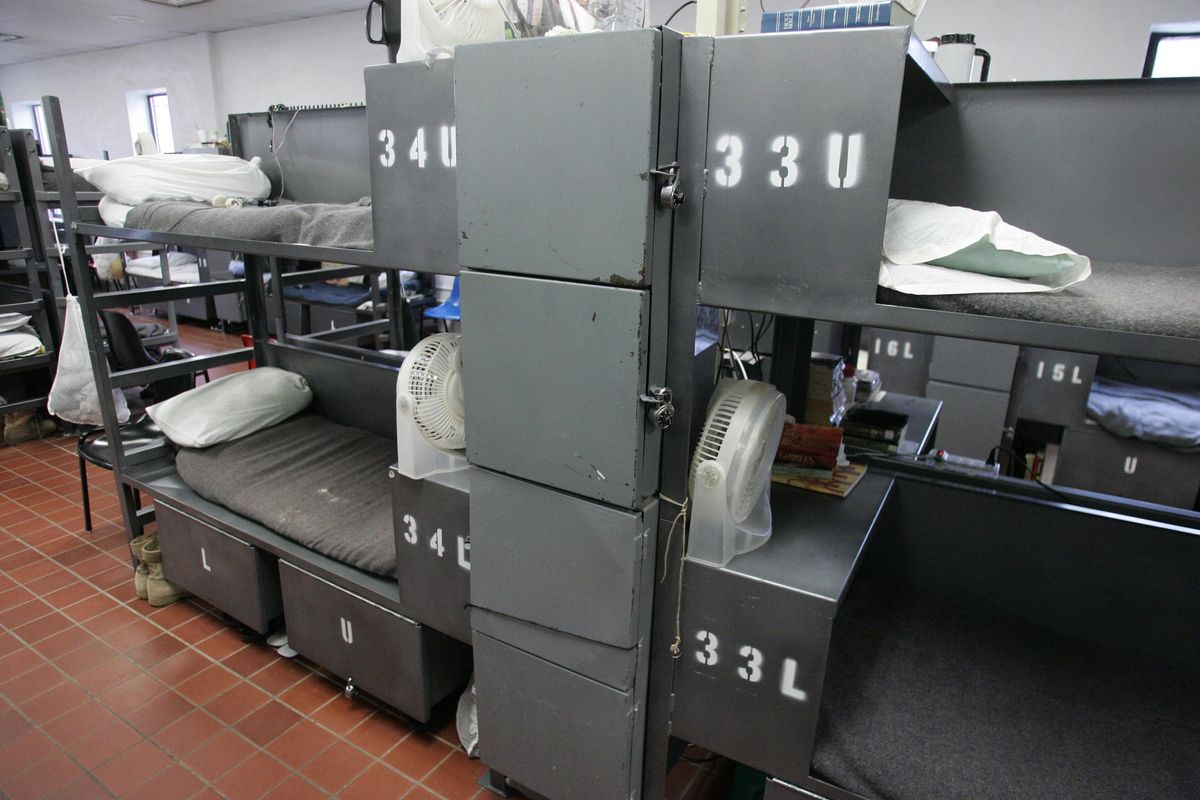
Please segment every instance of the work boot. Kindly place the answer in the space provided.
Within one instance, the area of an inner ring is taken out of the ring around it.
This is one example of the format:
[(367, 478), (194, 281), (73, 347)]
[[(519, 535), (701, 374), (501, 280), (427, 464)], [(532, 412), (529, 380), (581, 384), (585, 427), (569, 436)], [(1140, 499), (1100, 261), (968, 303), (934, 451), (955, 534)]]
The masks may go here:
[(150, 535), (142, 547), (142, 556), (148, 566), (147, 587), (147, 598), (151, 606), (159, 607), (169, 605), (189, 595), (184, 589), (170, 582), (165, 578), (162, 562), (161, 546), (157, 535)]
[(16, 411), (5, 415), (3, 437), (4, 443), (10, 446), (39, 439), (52, 434), (57, 427), (52, 420), (38, 420), (35, 411)]
[(141, 551), (149, 537), (143, 534), (130, 541), (130, 548), (136, 563), (134, 576), (135, 588), (138, 599), (148, 600), (147, 584), (149, 569)]

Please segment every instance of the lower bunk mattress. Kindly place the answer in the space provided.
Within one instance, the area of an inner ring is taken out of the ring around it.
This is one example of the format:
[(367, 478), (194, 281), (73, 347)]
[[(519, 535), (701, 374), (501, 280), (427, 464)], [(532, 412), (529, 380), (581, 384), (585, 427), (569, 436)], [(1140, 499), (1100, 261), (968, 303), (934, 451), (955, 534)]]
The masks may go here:
[(878, 289), (878, 301), (884, 304), (1078, 326), (1107, 330), (1188, 338), (1200, 338), (1200, 266), (1169, 267), (1122, 263), (1093, 262), (1093, 274), (1086, 280), (1058, 292), (1001, 294), (914, 295), (883, 288)]
[(291, 540), (342, 563), (391, 579), (395, 577), (396, 554), (387, 468), (395, 461), (395, 442), (365, 431), (341, 425), (307, 412), (243, 438), (202, 449), (181, 448), (176, 457), (176, 468), (182, 480), (201, 496), (257, 522)]
[(1059, 800), (1093, 800), (1100, 797), (1172, 800), (1197, 797), (1200, 775), (1200, 676), (991, 618), (915, 597), (906, 589), (886, 583), (865, 584), (860, 575), (835, 623), (812, 769), (814, 776), (869, 798), (902, 800), (1055, 798)]

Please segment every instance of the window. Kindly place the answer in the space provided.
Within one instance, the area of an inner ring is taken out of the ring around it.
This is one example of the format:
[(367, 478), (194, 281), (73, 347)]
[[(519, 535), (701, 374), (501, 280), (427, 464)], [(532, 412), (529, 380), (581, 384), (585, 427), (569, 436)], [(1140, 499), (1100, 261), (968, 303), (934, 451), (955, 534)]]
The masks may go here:
[(34, 133), (42, 155), (47, 156), (52, 154), (51, 138), (48, 134), (48, 130), (42, 105), (39, 103), (32, 106), (34, 122)]
[(174, 140), (168, 97), (166, 92), (147, 95), (147, 100), (152, 133), (160, 153), (170, 153), (176, 151)]
[(1160, 78), (1165, 77), (1200, 77), (1200, 22), (1152, 26), (1150, 40), (1142, 77)]

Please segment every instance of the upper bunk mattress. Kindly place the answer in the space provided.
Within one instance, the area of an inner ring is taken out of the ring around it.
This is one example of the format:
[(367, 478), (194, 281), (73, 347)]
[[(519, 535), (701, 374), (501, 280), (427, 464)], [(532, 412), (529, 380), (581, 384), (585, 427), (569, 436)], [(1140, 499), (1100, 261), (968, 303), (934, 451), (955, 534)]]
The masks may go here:
[(940, 295), (920, 296), (879, 288), (878, 299), (885, 304), (1070, 325), (1107, 330), (1188, 338), (1200, 338), (1200, 266), (1168, 267), (1121, 263), (1093, 262), (1093, 273), (1090, 278), (1056, 293)]
[(1200, 770), (1200, 678), (1181, 667), (1172, 667), (944, 604), (919, 598), (903, 587), (858, 577), (834, 623), (812, 768), (816, 776), (868, 798), (895, 800), (976, 800), (1134, 798), (1177, 800), (1197, 797)]
[(291, 540), (342, 563), (388, 578), (395, 578), (396, 554), (387, 471), (395, 459), (395, 442), (365, 431), (340, 425), (313, 414), (300, 414), (286, 421), (243, 438), (202, 449), (180, 449), (175, 464), (181, 479), (201, 496), (253, 520)]
[(185, 201), (154, 201), (136, 206), (126, 215), (125, 226), (131, 229), (219, 238), (308, 245), (336, 248), (370, 250), (373, 245), (372, 211), (369, 204), (289, 204), (267, 207), (217, 208), (207, 204)]

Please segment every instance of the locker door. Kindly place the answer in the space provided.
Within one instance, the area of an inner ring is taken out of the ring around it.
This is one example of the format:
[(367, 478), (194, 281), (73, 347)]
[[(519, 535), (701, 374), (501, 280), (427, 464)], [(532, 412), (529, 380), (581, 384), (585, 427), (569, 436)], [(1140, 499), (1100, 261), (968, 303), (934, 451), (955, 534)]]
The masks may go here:
[(652, 172), (661, 164), (674, 159), (659, 156), (659, 104), (663, 42), (662, 31), (645, 30), (604, 35), (530, 39), (460, 48), (456, 55), (455, 104), (459, 136), (458, 196), (460, 223), (460, 262), (465, 267), (627, 286), (650, 285), (658, 179)]
[(468, 458), (475, 465), (626, 508), (636, 508), (656, 490), (659, 431), (649, 422), (648, 405), (640, 399), (649, 386), (648, 340), (650, 292), (631, 289), (471, 271), (462, 274), (464, 381)]

